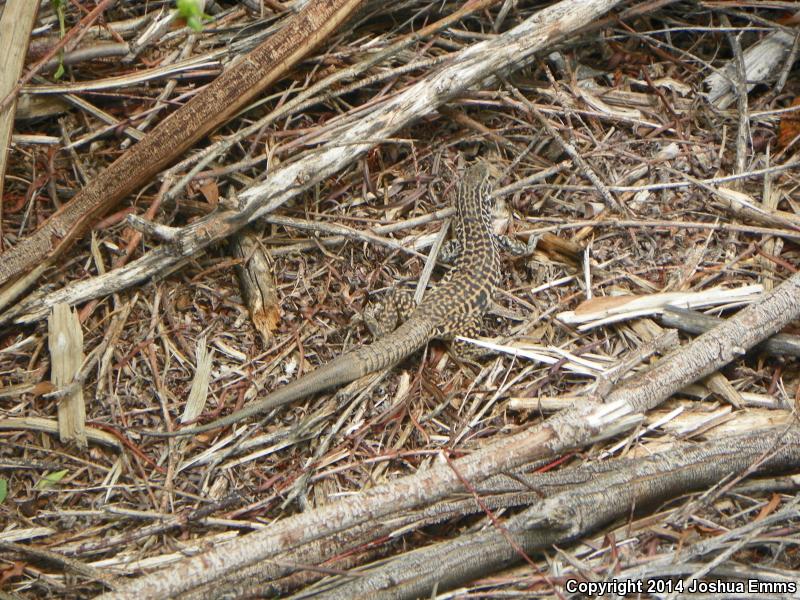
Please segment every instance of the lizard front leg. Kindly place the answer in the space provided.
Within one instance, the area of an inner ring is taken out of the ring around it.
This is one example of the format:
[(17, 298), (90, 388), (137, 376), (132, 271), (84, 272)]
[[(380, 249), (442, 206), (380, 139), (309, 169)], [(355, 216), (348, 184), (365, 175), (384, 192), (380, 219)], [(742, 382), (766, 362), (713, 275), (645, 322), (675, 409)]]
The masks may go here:
[[(532, 249), (526, 243), (506, 235), (496, 234), (492, 234), (495, 245), (498, 250), (512, 256), (521, 256), (529, 253)], [(453, 239), (446, 242), (442, 247), (437, 258), (438, 262), (445, 265), (452, 265), (455, 260), (462, 251), (461, 241), (457, 239)]]
[(511, 237), (507, 235), (493, 234), (494, 241), (498, 250), (513, 256), (521, 256), (529, 253), (532, 249), (529, 245), (517, 239)]

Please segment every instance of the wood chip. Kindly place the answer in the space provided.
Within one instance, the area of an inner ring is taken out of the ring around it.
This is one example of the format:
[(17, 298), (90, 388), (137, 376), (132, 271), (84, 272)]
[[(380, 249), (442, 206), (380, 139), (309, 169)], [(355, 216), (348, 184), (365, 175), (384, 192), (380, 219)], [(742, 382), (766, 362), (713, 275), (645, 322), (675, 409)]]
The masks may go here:
[(59, 435), (62, 442), (76, 442), (79, 447), (87, 447), (87, 440), (85, 426), (85, 408), (82, 384), (73, 384), (74, 379), (80, 370), (84, 358), (83, 347), (83, 335), (77, 313), (66, 304), (62, 303), (54, 306), (48, 321), (48, 342), (52, 364), (51, 379), (56, 388), (62, 390), (70, 388), (58, 404), (58, 413)]

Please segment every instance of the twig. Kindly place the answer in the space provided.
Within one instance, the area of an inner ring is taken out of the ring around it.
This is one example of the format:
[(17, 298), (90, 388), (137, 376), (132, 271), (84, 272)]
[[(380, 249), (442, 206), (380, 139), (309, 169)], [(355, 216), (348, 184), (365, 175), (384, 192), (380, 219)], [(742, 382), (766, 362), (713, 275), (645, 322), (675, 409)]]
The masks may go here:
[(77, 560), (49, 550), (11, 542), (0, 541), (0, 547), (7, 551), (17, 553), (23, 556), (30, 557), (63, 567), (65, 571), (73, 573), (94, 580), (101, 582), (110, 589), (115, 589), (119, 582), (119, 578), (107, 575), (106, 573)]
[[(691, 310), (670, 306), (665, 308), (659, 318), (665, 327), (672, 327), (691, 334), (701, 334), (711, 329), (725, 320)], [(800, 357), (800, 336), (787, 334), (775, 334), (756, 348), (773, 355), (784, 355)]]
[[(734, 56), (735, 68), (733, 79), (736, 96), (738, 117), (738, 124), (736, 142), (735, 172), (740, 173), (746, 171), (747, 144), (750, 137), (750, 130), (748, 110), (748, 100), (747, 73), (739, 37), (729, 32), (728, 37)], [(729, 27), (730, 23), (727, 16), (723, 14), (720, 18), (723, 25)]]
[(784, 66), (782, 68), (777, 81), (772, 92), (777, 95), (782, 91), (788, 79), (788, 77), (797, 58), (800, 51), (800, 31), (796, 31), (790, 51), (786, 58)]

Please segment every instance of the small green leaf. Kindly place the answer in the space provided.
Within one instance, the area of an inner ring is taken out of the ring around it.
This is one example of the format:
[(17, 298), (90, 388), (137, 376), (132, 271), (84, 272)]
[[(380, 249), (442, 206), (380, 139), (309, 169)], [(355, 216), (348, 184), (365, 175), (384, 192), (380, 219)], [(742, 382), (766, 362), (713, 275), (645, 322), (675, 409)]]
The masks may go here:
[(67, 475), (68, 471), (67, 468), (63, 470), (57, 471), (46, 475), (35, 485), (36, 489), (43, 490), (49, 489), (58, 483)]
[(203, 9), (205, 4), (204, 0), (177, 0), (177, 7), (179, 15), (185, 19), (189, 27), (198, 32), (202, 30), (202, 20), (210, 17), (204, 14)]
[(6, 479), (0, 478), (0, 504), (4, 502), (7, 497), (8, 493), (8, 483)]
[(56, 81), (60, 79), (63, 75), (65, 71), (64, 67), (63, 62), (60, 62), (53, 76)]

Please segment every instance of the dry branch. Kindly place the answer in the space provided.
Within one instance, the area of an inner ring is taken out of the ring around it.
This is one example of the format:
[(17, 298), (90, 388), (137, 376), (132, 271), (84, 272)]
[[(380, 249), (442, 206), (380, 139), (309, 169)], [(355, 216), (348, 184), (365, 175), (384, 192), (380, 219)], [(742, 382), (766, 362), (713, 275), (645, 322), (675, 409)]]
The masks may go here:
[(311, 1), (277, 33), (238, 61), (192, 99), (167, 118), (96, 177), (69, 202), (56, 212), (34, 233), (3, 254), (0, 264), (0, 286), (9, 283), (42, 262), (50, 262), (59, 256), (87, 231), (95, 222), (125, 196), (145, 184), (151, 177), (178, 157), (195, 142), (237, 113), (264, 89), (320, 43), (361, 4), (361, 0), (334, 0), (329, 2)]
[[(724, 320), (710, 315), (676, 307), (667, 307), (660, 316), (660, 321), (664, 326), (678, 329), (691, 334), (701, 334), (711, 329)], [(800, 336), (788, 334), (775, 334), (757, 348), (770, 354), (800, 357)]]
[(87, 281), (72, 284), (45, 298), (31, 298), (0, 316), (0, 322), (26, 315), (23, 320), (35, 320), (54, 302), (76, 303), (103, 296), (169, 271), (182, 261), (213, 243), (234, 234), (248, 223), (260, 218), (344, 168), (380, 141), (388, 139), (403, 127), (430, 113), (443, 103), (500, 73), (523, 67), (538, 52), (549, 47), (618, 5), (620, 0), (594, 0), (587, 2), (565, 0), (541, 11), (509, 31), (455, 53), (447, 64), (381, 105), (370, 113), (342, 123), (333, 131), (325, 132), (329, 141), (305, 153), (300, 159), (276, 169), (264, 182), (246, 189), (238, 195), (239, 209), (212, 214), (184, 228), (168, 228), (172, 242), (148, 253), (125, 267)]
[[(398, 537), (398, 532), (405, 532), (455, 517), (513, 507), (526, 508), (525, 513), (503, 523), (528, 553), (546, 548), (553, 543), (561, 545), (615, 520), (629, 518), (631, 506), (640, 507), (651, 501), (664, 501), (675, 495), (712, 486), (731, 474), (747, 471), (755, 463), (756, 467), (749, 475), (766, 471), (789, 470), (800, 464), (800, 428), (769, 427), (731, 437), (728, 433), (698, 445), (680, 442), (653, 456), (584, 463), (564, 470), (496, 476), (474, 487), (479, 499), (460, 496), (411, 513), (398, 513), (369, 526), (362, 525), (339, 535), (319, 540), (270, 560), (255, 564), (182, 596), (186, 600), (227, 594), (272, 596), (285, 594), (291, 588), (318, 579), (324, 574), (313, 567), (321, 565), (340, 572), (348, 568), (349, 550), (383, 538)], [(406, 597), (424, 597), (438, 581), (440, 590), (469, 580), (519, 559), (502, 534), (490, 526), (485, 531), (405, 553), (369, 570), (362, 568), (358, 579), (335, 580), (314, 589), (331, 597), (349, 598), (379, 592), (381, 581), (393, 580), (394, 591)], [(462, 547), (471, 549), (456, 564), (440, 567), (456, 557)], [(607, 509), (601, 513), (594, 510), (599, 502)], [(758, 462), (769, 453), (768, 463)], [(352, 566), (363, 566), (363, 560)]]
[[(571, 476), (579, 483), (532, 505), (521, 513), (504, 522), (503, 526), (527, 554), (554, 545), (562, 546), (616, 520), (629, 518), (632, 506), (638, 508), (696, 490), (711, 487), (732, 474), (748, 471), (756, 464), (752, 474), (797, 469), (800, 465), (800, 427), (776, 428), (691, 446), (678, 447), (646, 458), (614, 461), (604, 466), (613, 469), (598, 475), (582, 465), (558, 474), (566, 478)], [(505, 535), (495, 527), (489, 527), (484, 531), (404, 553), (371, 569), (361, 570), (358, 578), (348, 577), (335, 580), (327, 587), (317, 587), (329, 599), (409, 599), (428, 596), (433, 589), (448, 589), (522, 560)], [(527, 482), (538, 489), (535, 476)]]
[(684, 386), (715, 371), (800, 316), (800, 274), (796, 274), (761, 299), (722, 324), (666, 356), (651, 369), (635, 377), (608, 395), (605, 403), (589, 402), (561, 412), (524, 432), (493, 443), (469, 456), (453, 461), (453, 467), (439, 463), (427, 470), (300, 515), (293, 516), (238, 541), (186, 560), (172, 568), (169, 578), (160, 572), (131, 582), (120, 591), (104, 598), (155, 598), (177, 593), (306, 543), (372, 521), (379, 520), (397, 511), (411, 510), (438, 500), (463, 489), (462, 480), (476, 483), (492, 475), (510, 471), (532, 461), (555, 457), (567, 450), (613, 436), (640, 423), (644, 413), (660, 404)]

